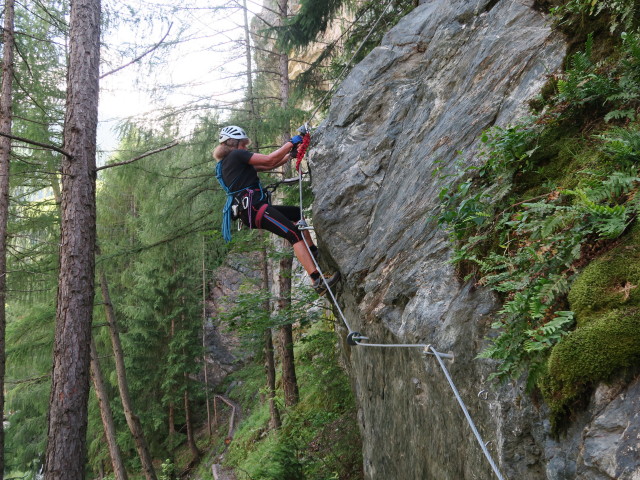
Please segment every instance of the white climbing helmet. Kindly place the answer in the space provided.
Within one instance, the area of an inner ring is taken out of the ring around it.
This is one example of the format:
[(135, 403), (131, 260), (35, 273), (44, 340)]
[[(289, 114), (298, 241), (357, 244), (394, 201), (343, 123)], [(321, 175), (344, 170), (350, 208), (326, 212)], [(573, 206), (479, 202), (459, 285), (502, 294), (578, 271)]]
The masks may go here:
[(239, 140), (243, 139), (247, 139), (248, 137), (244, 130), (240, 127), (231, 125), (232, 126), (226, 126), (221, 129), (219, 139), (219, 143), (223, 143), (229, 139), (235, 139)]

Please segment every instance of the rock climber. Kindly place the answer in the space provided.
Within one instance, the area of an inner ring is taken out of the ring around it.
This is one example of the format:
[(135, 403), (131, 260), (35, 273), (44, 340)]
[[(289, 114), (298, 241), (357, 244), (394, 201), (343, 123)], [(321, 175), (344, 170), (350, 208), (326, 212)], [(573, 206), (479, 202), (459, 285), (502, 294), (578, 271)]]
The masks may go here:
[[(327, 285), (331, 287), (340, 280), (339, 272), (322, 278), (315, 265), (312, 255), (317, 258), (318, 251), (307, 230), (300, 231), (296, 223), (302, 219), (299, 207), (271, 205), (269, 195), (263, 190), (257, 172), (270, 171), (285, 164), (293, 157), (289, 153), (302, 142), (303, 138), (299, 135), (294, 136), (281, 147), (268, 155), (247, 151), (250, 140), (242, 128), (232, 125), (221, 128), (218, 145), (213, 152), (213, 156), (217, 161), (216, 176), (228, 197), (223, 214), (223, 233), (227, 241), (231, 239), (229, 226), (231, 218), (239, 218), (243, 224), (251, 228), (264, 229), (284, 238), (290, 242), (297, 258), (311, 279), (314, 290), (322, 296), (326, 291)], [(309, 249), (305, 245), (304, 238), (308, 241)]]

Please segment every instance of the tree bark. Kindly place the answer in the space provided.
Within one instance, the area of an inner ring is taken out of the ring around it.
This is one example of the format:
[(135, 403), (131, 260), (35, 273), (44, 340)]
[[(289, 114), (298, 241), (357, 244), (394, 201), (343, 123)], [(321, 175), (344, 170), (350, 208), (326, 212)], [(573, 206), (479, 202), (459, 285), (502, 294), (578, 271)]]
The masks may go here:
[(116, 441), (116, 431), (107, 391), (100, 367), (95, 342), (92, 337), (90, 348), (91, 362), (91, 374), (100, 409), (105, 434), (110, 454), (114, 473), (116, 480), (127, 480), (127, 476), (122, 459), (121, 454)]
[[(280, 328), (280, 343), (282, 367), (282, 378), (285, 397), (285, 405), (290, 406), (297, 404), (299, 395), (294, 359), (292, 325), (288, 324)], [(278, 295), (278, 310), (288, 310), (291, 306), (291, 283), (293, 259), (291, 254), (281, 258), (279, 262)], [(289, 60), (287, 52), (281, 51), (279, 57), (281, 107), (287, 110), (289, 102), (289, 91), (290, 87), (288, 65)], [(287, 16), (288, 6), (288, 0), (279, 0), (280, 25), (284, 24)], [(289, 138), (289, 122), (287, 122), (283, 135), (283, 142)], [(288, 164), (282, 167), (285, 178), (292, 168)], [(290, 248), (287, 242), (282, 238), (281, 243), (283, 248)]]
[[(264, 338), (265, 344), (264, 348), (265, 354), (265, 370), (267, 381), (267, 399), (269, 403), (270, 415), (270, 429), (278, 429), (281, 425), (281, 420), (278, 408), (275, 401), (276, 395), (276, 372), (272, 332), (272, 328), (266, 328), (264, 334)], [(263, 245), (260, 251), (261, 256), (262, 276), (262, 286), (263, 291), (268, 292), (269, 288), (268, 261), (266, 249)], [(271, 311), (268, 298), (263, 306), (264, 311)]]
[(205, 257), (205, 240), (203, 236), (202, 267), (202, 313), (203, 317), (202, 336), (202, 340), (203, 354), (202, 358), (204, 375), (205, 393), (207, 416), (207, 427), (209, 436), (213, 435), (212, 434), (211, 415), (210, 406), (209, 391), (208, 374), (206, 354), (206, 327), (207, 323), (206, 306), (206, 288), (207, 284), (206, 280)]
[(244, 27), (245, 39), (245, 51), (247, 66), (246, 72), (247, 82), (247, 106), (250, 113), (250, 133), (251, 137), (254, 141), (254, 145), (255, 151), (259, 151), (257, 128), (257, 121), (258, 123), (257, 113), (253, 91), (253, 80), (252, 59), (251, 42), (250, 27), (248, 18), (247, 1), (243, 0)]
[[(5, 401), (4, 388), (6, 361), (6, 312), (5, 308), (6, 300), (7, 230), (9, 210), (9, 187), (11, 139), (3, 136), (0, 139), (0, 412), (4, 412), (4, 405)], [(14, 0), (5, 0), (4, 18), (2, 76), (2, 84), (0, 88), (0, 132), (10, 135), (12, 128), (13, 86), (15, 41), (14, 36)], [(5, 438), (3, 422), (0, 422), (0, 480), (4, 479), (4, 451)]]
[(96, 224), (95, 186), (96, 172), (96, 135), (98, 114), (100, 41), (100, 0), (74, 0), (71, 4), (69, 30), (69, 64), (67, 82), (67, 98), (64, 131), (64, 150), (70, 154), (62, 158), (61, 236), (60, 241), (60, 264), (51, 390), (49, 409), (48, 436), (44, 474), (45, 479), (82, 480), (84, 476), (89, 386), (90, 345), (94, 290)]
[[(189, 448), (193, 456), (194, 460), (200, 457), (201, 453), (197, 447), (191, 419), (191, 415), (189, 397), (187, 389), (185, 387), (184, 398), (185, 419), (187, 431), (187, 440)], [(185, 381), (189, 380), (188, 379), (186, 373), (185, 375)]]
[(265, 340), (265, 366), (267, 381), (267, 398), (269, 403), (270, 415), (270, 429), (279, 429), (281, 426), (281, 420), (278, 408), (276, 402), (276, 375), (273, 340), (271, 328), (266, 329), (264, 334)]
[[(175, 423), (175, 412), (176, 408), (172, 400), (169, 403), (169, 412), (168, 416), (169, 426), (169, 436), (172, 437), (176, 434)], [(173, 338), (175, 334), (175, 319), (173, 318), (171, 319), (170, 338)], [(173, 399), (173, 391), (171, 397)]]
[(148, 480), (156, 480), (156, 476), (151, 457), (139, 418), (134, 411), (129, 391), (124, 360), (124, 355), (120, 339), (115, 313), (109, 292), (107, 280), (105, 273), (101, 271), (100, 281), (106, 316), (113, 349), (116, 368), (116, 372), (119, 390), (125, 416), (128, 426), (134, 439), (145, 477)]
[[(282, 380), (285, 399), (285, 405), (292, 406), (298, 403), (299, 399), (299, 393), (296, 374), (294, 358), (292, 324), (287, 324), (280, 328), (280, 353), (282, 364)], [(279, 310), (289, 309), (291, 305), (291, 275), (281, 275), (279, 279), (280, 283), (280, 287)], [(292, 258), (288, 257), (280, 260), (282, 271), (291, 273)], [(284, 293), (288, 291), (288, 296)]]
[(175, 423), (175, 408), (173, 402), (171, 402), (168, 407), (169, 409), (168, 413), (169, 431), (169, 436), (173, 436), (176, 434)]

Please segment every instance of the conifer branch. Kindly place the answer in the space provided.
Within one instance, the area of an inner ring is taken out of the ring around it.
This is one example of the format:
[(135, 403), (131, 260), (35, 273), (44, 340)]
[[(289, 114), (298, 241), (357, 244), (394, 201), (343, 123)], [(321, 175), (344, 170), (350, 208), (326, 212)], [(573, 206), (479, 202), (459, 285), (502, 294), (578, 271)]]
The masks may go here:
[(154, 51), (162, 45), (169, 34), (173, 24), (171, 23), (166, 33), (159, 42), (143, 53), (134, 59), (127, 63), (117, 68), (106, 73), (101, 75), (99, 78), (102, 79), (109, 75), (113, 74), (137, 62), (147, 55)]
[(47, 379), (52, 375), (50, 374), (46, 374), (41, 376), (24, 379), (11, 381), (7, 381), (4, 383), (14, 385), (25, 383), (29, 383), (31, 382), (35, 383), (43, 381)]
[(36, 146), (55, 151), (67, 157), (72, 157), (72, 155), (61, 148), (53, 145), (39, 142), (22, 137), (0, 132), (0, 136), (6, 137), (11, 139), (32, 145)]
[(126, 161), (118, 162), (100, 167), (96, 168), (96, 172), (101, 170), (133, 163), (144, 158), (149, 156), (169, 149), (175, 147), (180, 143), (177, 141), (170, 142), (171, 143), (153, 150), (144, 153), (132, 159)]

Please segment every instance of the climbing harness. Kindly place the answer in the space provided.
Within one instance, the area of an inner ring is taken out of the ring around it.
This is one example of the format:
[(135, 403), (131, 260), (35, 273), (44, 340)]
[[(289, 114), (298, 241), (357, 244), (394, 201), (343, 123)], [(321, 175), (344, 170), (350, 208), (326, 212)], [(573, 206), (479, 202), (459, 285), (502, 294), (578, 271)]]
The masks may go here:
[[(223, 237), (226, 242), (230, 242), (232, 238), (231, 229), (231, 224), (232, 220), (239, 219), (241, 211), (249, 210), (253, 204), (253, 195), (259, 191), (261, 195), (260, 200), (264, 199), (266, 194), (260, 182), (257, 185), (246, 187), (234, 191), (230, 189), (236, 181), (237, 177), (231, 182), (231, 187), (226, 185), (223, 179), (222, 172), (222, 165), (224, 159), (217, 163), (216, 168), (216, 178), (228, 197), (223, 208), (222, 229)], [(260, 225), (264, 211), (269, 202), (259, 210), (256, 216), (256, 224)], [(248, 214), (249, 222), (251, 229), (251, 215)], [(245, 192), (243, 196), (239, 198), (238, 193)], [(267, 196), (268, 200), (271, 198)]]

